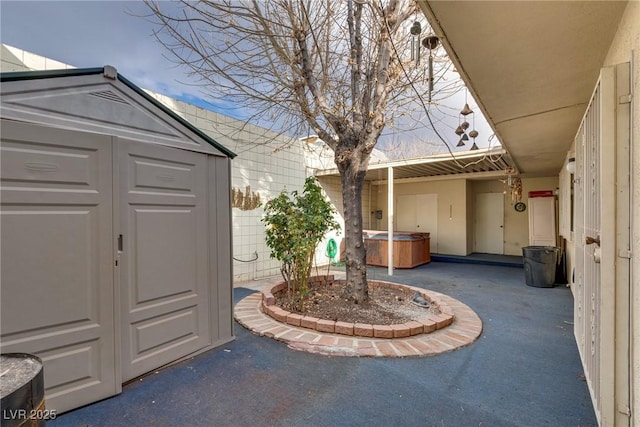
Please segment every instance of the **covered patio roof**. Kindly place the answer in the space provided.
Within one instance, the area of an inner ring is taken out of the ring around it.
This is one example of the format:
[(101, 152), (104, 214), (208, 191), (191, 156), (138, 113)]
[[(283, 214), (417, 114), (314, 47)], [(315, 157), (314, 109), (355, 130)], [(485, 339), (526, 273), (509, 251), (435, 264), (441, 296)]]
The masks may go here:
[[(499, 175), (512, 166), (521, 177), (556, 176), (562, 167), (599, 76), (600, 69), (628, 2), (624, 1), (520, 1), (514, 2), (417, 0), (420, 6), (502, 145), (504, 151), (456, 153), (456, 160), (447, 154), (425, 158), (370, 164), (366, 181), (381, 181), (386, 179), (386, 168), (394, 166), (394, 179), (442, 179), (463, 174), (468, 178)], [(338, 175), (337, 168), (317, 172), (318, 176)], [(461, 168), (458, 162), (472, 165)]]
[[(386, 183), (388, 168), (393, 167), (394, 181), (403, 180), (429, 180), (464, 178), (471, 179), (486, 179), (505, 176), (510, 173), (515, 174), (509, 154), (502, 148), (489, 148), (472, 151), (457, 152), (454, 157), (449, 154), (442, 154), (418, 158), (370, 163), (368, 169), (365, 180), (376, 184)], [(338, 168), (332, 168), (316, 171), (316, 176), (339, 176)]]
[(504, 147), (510, 154), (519, 172), (525, 176), (556, 176), (562, 167), (597, 81), (600, 69), (628, 2), (624, 1), (441, 1), (417, 0), (420, 6), (491, 126)]

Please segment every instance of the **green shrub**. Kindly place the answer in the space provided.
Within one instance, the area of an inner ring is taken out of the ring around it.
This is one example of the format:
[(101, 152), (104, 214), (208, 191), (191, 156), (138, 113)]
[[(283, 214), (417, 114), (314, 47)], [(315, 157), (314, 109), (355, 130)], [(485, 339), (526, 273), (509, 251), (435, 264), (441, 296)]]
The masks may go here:
[(261, 221), (266, 225), (266, 242), (271, 251), (271, 256), (281, 262), (281, 273), (288, 286), (289, 295), (299, 291), (301, 310), (304, 297), (308, 292), (308, 281), (311, 271), (315, 252), (318, 245), (328, 231), (341, 229), (338, 223), (334, 218), (335, 208), (322, 196), (322, 190), (314, 177), (310, 177), (305, 180), (302, 195), (295, 191), (290, 194), (285, 189), (275, 198), (265, 204), (265, 214)]

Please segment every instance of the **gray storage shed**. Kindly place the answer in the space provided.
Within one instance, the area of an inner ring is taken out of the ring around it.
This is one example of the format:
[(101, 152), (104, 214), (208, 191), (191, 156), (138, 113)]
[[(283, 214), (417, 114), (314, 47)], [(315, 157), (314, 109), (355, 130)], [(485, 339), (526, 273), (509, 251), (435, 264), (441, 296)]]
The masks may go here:
[(1, 131), (1, 351), (32, 353), (43, 359), (46, 408), (63, 412), (121, 392), (122, 383), (184, 357), (219, 346), (233, 339), (230, 176), (232, 153), (119, 75), (113, 67), (42, 72), (5, 73), (0, 75)]

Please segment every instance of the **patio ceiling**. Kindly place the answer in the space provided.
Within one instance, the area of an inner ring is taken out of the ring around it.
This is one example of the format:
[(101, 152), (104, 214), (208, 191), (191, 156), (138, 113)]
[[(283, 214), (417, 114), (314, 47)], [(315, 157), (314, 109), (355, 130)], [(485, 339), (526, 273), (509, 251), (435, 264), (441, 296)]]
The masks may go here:
[[(487, 179), (505, 176), (509, 168), (512, 168), (508, 153), (503, 149), (480, 149), (482, 150), (455, 153), (455, 158), (448, 154), (437, 155), (421, 158), (391, 161), (370, 162), (365, 180), (376, 183), (386, 183), (387, 173), (389, 166), (394, 168), (394, 181), (402, 180), (447, 179), (463, 178), (472, 179)], [(340, 176), (336, 167), (332, 169), (317, 170), (315, 175), (319, 177), (326, 176)]]
[(597, 81), (600, 69), (627, 3), (618, 1), (439, 1), (417, 0), (433, 27), (502, 144), (507, 149), (520, 173), (525, 176), (553, 176), (559, 173)]

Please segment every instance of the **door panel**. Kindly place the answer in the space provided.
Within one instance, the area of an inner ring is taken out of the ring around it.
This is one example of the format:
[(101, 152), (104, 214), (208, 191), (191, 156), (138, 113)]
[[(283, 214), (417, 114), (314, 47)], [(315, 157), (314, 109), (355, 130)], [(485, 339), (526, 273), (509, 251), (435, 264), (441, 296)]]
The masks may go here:
[(172, 148), (122, 141), (120, 147), (121, 194), (124, 198), (121, 221), (123, 246), (121, 256), (123, 292), (123, 380), (130, 379), (185, 356), (209, 345), (210, 341), (208, 270), (207, 169), (206, 155)]
[[(596, 415), (601, 425), (625, 425), (614, 420), (622, 414), (615, 409), (625, 409), (622, 401), (629, 397), (615, 393), (615, 374), (629, 367), (615, 365), (616, 349), (621, 347), (616, 342), (616, 312), (625, 313), (624, 306), (616, 307), (615, 300), (618, 285), (615, 280), (616, 274), (616, 232), (615, 205), (619, 196), (615, 181), (616, 171), (615, 155), (616, 151), (615, 118), (616, 101), (614, 72), (613, 68), (604, 68), (576, 137), (576, 209), (574, 213), (576, 226), (575, 265), (576, 277), (575, 284), (575, 334)], [(616, 408), (616, 399), (620, 403)]]
[(416, 229), (413, 231), (426, 232), (430, 233), (430, 252), (438, 253), (438, 194), (418, 194), (416, 197)]
[(397, 197), (396, 208), (396, 216), (397, 220), (396, 231), (414, 231), (416, 224), (416, 195), (400, 195)]
[(529, 198), (529, 244), (541, 246), (556, 246), (555, 198), (552, 197)]
[[(197, 282), (196, 271), (196, 260), (197, 254), (193, 245), (194, 227), (196, 223), (195, 212), (187, 209), (150, 209), (138, 208), (133, 212), (135, 224), (135, 255), (137, 276), (136, 280), (138, 284), (154, 284), (150, 286), (141, 286), (137, 288), (136, 304), (141, 304), (146, 302), (174, 297), (192, 291), (192, 284)], [(162, 230), (161, 235), (157, 230)]]
[[(632, 408), (631, 377), (633, 376), (631, 368), (631, 325), (632, 307), (631, 250), (632, 246), (631, 223), (631, 209), (632, 205), (631, 192), (632, 151), (631, 144), (631, 66), (629, 62), (616, 65), (616, 97), (618, 103), (616, 110), (616, 135), (617, 157), (615, 167), (617, 176), (616, 207), (616, 213), (617, 247), (620, 251), (615, 260), (615, 285), (616, 289), (615, 304), (615, 328), (616, 332), (615, 343), (615, 386), (616, 406), (615, 426), (630, 426), (632, 422), (631, 417)], [(636, 411), (639, 406), (635, 406)]]
[(503, 194), (497, 193), (479, 193), (476, 195), (475, 212), (475, 252), (495, 254), (504, 254), (504, 198)]
[(416, 195), (398, 195), (396, 203), (396, 214), (397, 222), (396, 231), (430, 233), (430, 249), (431, 253), (437, 253), (438, 249), (438, 194), (418, 194)]
[(1, 294), (2, 351), (34, 353), (44, 361), (45, 396), (47, 408), (64, 411), (119, 393), (120, 386), (115, 369), (114, 284), (114, 250), (112, 244), (112, 148), (111, 137), (2, 121), (2, 186), (1, 237), (2, 253)]

